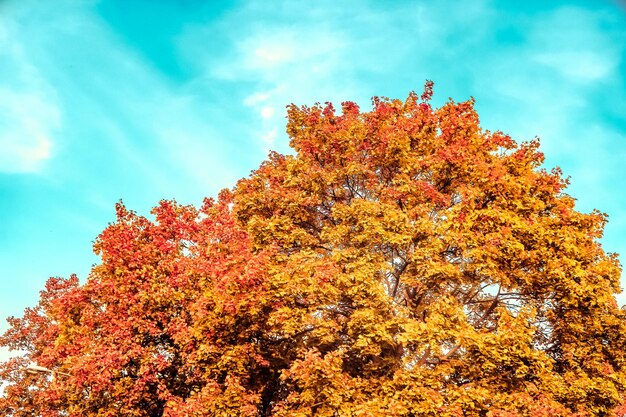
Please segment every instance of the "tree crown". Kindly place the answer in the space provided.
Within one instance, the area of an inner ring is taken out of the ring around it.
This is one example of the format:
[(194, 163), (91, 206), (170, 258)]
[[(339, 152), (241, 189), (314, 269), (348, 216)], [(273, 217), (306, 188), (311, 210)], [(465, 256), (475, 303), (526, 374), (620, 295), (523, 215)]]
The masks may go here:
[[(10, 382), (0, 403), (3, 415), (249, 416), (609, 416), (620, 408), (626, 392), (626, 321), (613, 296), (619, 289), (620, 268), (616, 255), (604, 253), (599, 242), (606, 219), (602, 212), (579, 213), (566, 191), (567, 181), (559, 170), (545, 171), (538, 140), (518, 144), (504, 133), (482, 130), (472, 100), (460, 103), (450, 101), (437, 110), (431, 106), (432, 84), (428, 82), (422, 95), (411, 93), (405, 101), (373, 98), (373, 110), (363, 113), (355, 103), (344, 102), (339, 113), (331, 105), (289, 106), (287, 129), (294, 155), (272, 154), (253, 174), (199, 209), (163, 200), (154, 211), (154, 222), (117, 205), (117, 221), (103, 230), (94, 247), (102, 259), (82, 285), (76, 277), (50, 279), (37, 306), (10, 320), (11, 328), (0, 340), (0, 344), (27, 353), (0, 365), (0, 377)], [(53, 379), (22, 372), (28, 360), (61, 373)]]

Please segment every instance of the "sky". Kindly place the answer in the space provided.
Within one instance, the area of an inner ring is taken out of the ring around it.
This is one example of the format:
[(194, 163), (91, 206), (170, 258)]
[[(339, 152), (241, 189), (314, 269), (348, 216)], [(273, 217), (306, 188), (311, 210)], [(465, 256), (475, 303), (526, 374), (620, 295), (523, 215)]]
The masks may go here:
[(585, 213), (595, 208), (610, 215), (602, 243), (606, 251), (626, 254), (626, 38), (626, 3), (615, 1), (395, 1), (230, 1), (0, 0), (0, 332), (7, 328), (3, 319), (36, 304), (47, 277), (76, 274), (83, 280), (98, 259), (92, 252), (93, 239), (114, 219), (114, 205), (120, 200), (144, 216), (163, 198), (195, 205), (252, 172), (266, 157), (269, 150), (290, 153), (285, 129), (285, 105), (352, 100), (368, 110), (372, 95), (404, 99), (411, 90), (421, 92), (426, 79), (435, 81), (434, 105), (474, 97), (483, 128), (506, 132), (519, 142), (540, 137), (548, 169), (558, 165), (572, 181), (568, 192), (577, 199), (577, 208)]

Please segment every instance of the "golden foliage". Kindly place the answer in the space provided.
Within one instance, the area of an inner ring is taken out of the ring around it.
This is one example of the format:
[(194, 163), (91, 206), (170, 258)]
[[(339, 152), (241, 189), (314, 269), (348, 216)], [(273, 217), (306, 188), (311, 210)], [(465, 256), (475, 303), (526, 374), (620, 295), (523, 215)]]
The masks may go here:
[[(3, 415), (82, 416), (460, 416), (611, 416), (623, 409), (626, 390), (626, 321), (613, 296), (619, 289), (620, 266), (615, 255), (604, 253), (598, 241), (607, 217), (598, 212), (578, 213), (559, 170), (545, 171), (537, 141), (518, 144), (505, 134), (482, 130), (472, 102), (449, 102), (437, 110), (428, 103), (433, 89), (429, 82), (421, 98), (412, 92), (405, 101), (374, 98), (372, 112), (361, 112), (354, 103), (343, 103), (340, 115), (331, 106), (289, 107), (287, 129), (295, 155), (272, 154), (252, 175), (199, 210), (162, 201), (153, 223), (119, 206), (118, 221), (103, 232), (95, 247), (103, 259), (82, 286), (76, 279), (50, 281), (38, 307), (27, 311), (1, 339), (2, 344), (28, 353), (1, 366), (0, 376), (10, 381), (0, 405)], [(27, 359), (70, 375), (51, 380), (19, 371)]]

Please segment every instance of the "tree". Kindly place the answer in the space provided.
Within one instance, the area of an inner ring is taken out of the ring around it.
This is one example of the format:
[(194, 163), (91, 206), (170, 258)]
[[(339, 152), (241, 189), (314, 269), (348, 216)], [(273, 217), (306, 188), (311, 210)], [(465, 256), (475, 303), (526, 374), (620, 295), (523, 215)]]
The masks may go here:
[[(272, 154), (253, 174), (199, 209), (162, 201), (153, 223), (118, 205), (118, 220), (104, 231), (95, 245), (103, 260), (82, 286), (76, 278), (50, 280), (38, 306), (14, 320), (0, 343), (27, 353), (1, 366), (0, 377), (11, 381), (0, 404), (3, 415), (153, 416), (610, 416), (623, 411), (626, 392), (626, 317), (614, 300), (619, 288), (620, 267), (616, 255), (604, 253), (599, 242), (607, 216), (597, 211), (586, 214), (576, 211), (560, 170), (544, 171), (537, 141), (519, 144), (503, 133), (482, 130), (472, 102), (449, 102), (437, 110), (431, 107), (432, 84), (428, 82), (421, 98), (412, 92), (405, 101), (374, 98), (372, 112), (363, 112), (353, 103), (345, 102), (339, 115), (331, 105), (307, 107), (289, 106), (287, 129), (295, 155)], [(22, 372), (27, 360), (68, 375), (52, 379)]]

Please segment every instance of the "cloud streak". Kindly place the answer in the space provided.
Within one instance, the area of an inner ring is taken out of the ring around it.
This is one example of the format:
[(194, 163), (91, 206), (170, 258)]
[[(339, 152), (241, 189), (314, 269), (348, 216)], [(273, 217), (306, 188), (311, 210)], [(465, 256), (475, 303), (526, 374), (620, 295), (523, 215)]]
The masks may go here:
[(38, 69), (29, 60), (22, 44), (14, 23), (5, 18), (0, 17), (0, 61), (2, 65), (0, 72), (0, 149), (0, 172), (11, 173), (31, 173), (39, 171), (47, 159), (51, 158), (55, 132), (61, 125), (61, 111), (58, 105), (55, 91), (45, 80)]
[(38, 171), (42, 163), (51, 156), (52, 141), (51, 132), (59, 125), (59, 112), (57, 108), (42, 99), (41, 94), (33, 93), (19, 93), (9, 90), (0, 90), (0, 112), (5, 118), (0, 136), (0, 147), (4, 150), (0, 156), (0, 171), (17, 173), (34, 172)]

